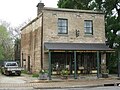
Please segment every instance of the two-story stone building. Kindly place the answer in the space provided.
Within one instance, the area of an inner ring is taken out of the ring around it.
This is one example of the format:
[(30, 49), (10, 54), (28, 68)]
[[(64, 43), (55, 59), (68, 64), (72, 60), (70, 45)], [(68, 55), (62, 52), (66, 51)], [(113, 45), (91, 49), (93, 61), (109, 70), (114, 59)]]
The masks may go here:
[[(75, 78), (76, 78), (76, 74), (82, 73), (86, 74), (87, 73), (97, 73), (97, 75), (99, 75), (100, 67), (102, 64), (106, 65), (106, 53), (112, 51), (112, 49), (108, 48), (105, 43), (106, 38), (105, 37), (105, 30), (104, 13), (96, 11), (86, 10), (67, 9), (55, 8), (50, 8), (44, 7), (44, 3), (38, 3), (37, 8), (38, 9), (37, 13), (37, 17), (21, 29), (21, 65), (25, 67), (27, 71), (38, 72), (42, 69), (49, 69), (49, 77), (51, 77), (51, 74), (55, 74), (57, 69), (61, 70), (65, 68), (67, 68), (70, 70), (70, 74), (75, 74)], [(104, 67), (103, 65), (104, 69), (106, 69), (105, 65)]]

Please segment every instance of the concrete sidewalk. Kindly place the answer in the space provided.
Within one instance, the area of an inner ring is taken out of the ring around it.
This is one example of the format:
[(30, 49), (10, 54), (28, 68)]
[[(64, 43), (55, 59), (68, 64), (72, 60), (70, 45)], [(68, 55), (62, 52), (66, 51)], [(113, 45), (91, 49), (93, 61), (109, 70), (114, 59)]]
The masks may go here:
[(49, 83), (49, 81), (45, 83), (40, 82), (33, 87), (36, 89), (47, 89), (50, 88), (48, 89), (52, 88), (50, 89), (55, 88), (76, 88), (74, 87), (78, 88), (93, 87), (108, 86), (106, 85), (110, 86), (108, 85), (112, 86), (110, 85), (115, 86), (116, 86), (120, 84), (120, 81), (118, 80), (103, 80), (99, 79), (101, 80), (92, 80), (94, 81), (89, 80), (77, 81), (79, 80), (74, 81), (68, 80), (61, 82), (52, 82), (50, 81)]
[(46, 89), (61, 88), (76, 88), (74, 87), (78, 88), (93, 87), (108, 86), (119, 86), (120, 82), (120, 80), (117, 79), (119, 78), (113, 78), (109, 77), (111, 78), (102, 78), (96, 79), (98, 78), (94, 79), (75, 79), (77, 80), (71, 79), (72, 78), (65, 80), (61, 80), (55, 79), (48, 81), (50, 80), (37, 80), (30, 83), (34, 83), (34, 84), (33, 88), (38, 89)]
[(41, 89), (52, 89), (56, 88), (54, 89), (61, 88), (79, 88), (98, 87), (110, 85), (111, 87), (111, 85), (114, 86), (119, 86), (120, 82), (120, 78), (119, 80), (118, 77), (114, 76), (110, 76), (109, 78), (99, 78), (99, 79), (95, 76), (93, 76), (89, 75), (91, 76), (86, 75), (88, 76), (83, 75), (83, 76), (78, 77), (78, 79), (74, 79), (73, 77), (70, 77), (66, 80), (62, 80), (60, 77), (52, 76), (52, 80), (38, 80), (38, 78), (34, 78), (30, 76), (26, 76), (28, 81), (25, 83), (1, 83), (0, 86), (2, 88), (24, 88), (22, 87), (26, 88)]

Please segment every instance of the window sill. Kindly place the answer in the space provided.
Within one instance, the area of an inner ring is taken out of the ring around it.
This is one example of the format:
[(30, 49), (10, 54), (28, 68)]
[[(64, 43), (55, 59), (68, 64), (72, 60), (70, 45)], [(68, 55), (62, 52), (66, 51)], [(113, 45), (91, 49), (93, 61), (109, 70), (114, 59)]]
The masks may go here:
[(85, 34), (84, 37), (93, 37), (93, 35), (91, 34)]
[(67, 38), (68, 34), (58, 34), (58, 36), (66, 36)]

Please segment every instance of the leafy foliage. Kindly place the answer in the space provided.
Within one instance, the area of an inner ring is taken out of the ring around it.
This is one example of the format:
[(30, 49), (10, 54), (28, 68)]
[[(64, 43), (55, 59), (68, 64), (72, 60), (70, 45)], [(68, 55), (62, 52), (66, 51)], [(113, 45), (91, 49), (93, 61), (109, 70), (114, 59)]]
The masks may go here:
[(8, 32), (6, 27), (2, 25), (0, 25), (0, 60), (9, 60), (13, 58), (13, 43), (11, 38), (9, 32)]
[(67, 69), (63, 69), (61, 72), (62, 77), (63, 76), (67, 76), (69, 74), (69, 70)]
[(32, 77), (39, 77), (39, 74), (35, 73), (34, 74), (33, 72)]
[(58, 5), (59, 8), (64, 8), (77, 9), (87, 9), (85, 10), (90, 9), (89, 4), (91, 0), (59, 0), (57, 5)]
[(42, 71), (41, 69), (39, 73), (42, 74), (48, 73), (48, 70), (44, 69), (42, 69)]

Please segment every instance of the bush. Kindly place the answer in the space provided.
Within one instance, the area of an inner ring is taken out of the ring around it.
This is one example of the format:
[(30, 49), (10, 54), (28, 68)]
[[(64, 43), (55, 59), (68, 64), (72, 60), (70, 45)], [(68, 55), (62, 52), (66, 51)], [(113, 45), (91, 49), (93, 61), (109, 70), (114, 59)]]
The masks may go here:
[(39, 77), (39, 74), (35, 73), (31, 75), (33, 76), (31, 77)]
[(62, 77), (63, 76), (67, 76), (69, 72), (67, 69), (63, 69), (61, 72)]
[(46, 70), (42, 69), (42, 71), (41, 69), (39, 73), (42, 74), (48, 73), (48, 70)]
[(27, 74), (27, 71), (26, 70), (22, 70), (21, 73), (26, 74)]

